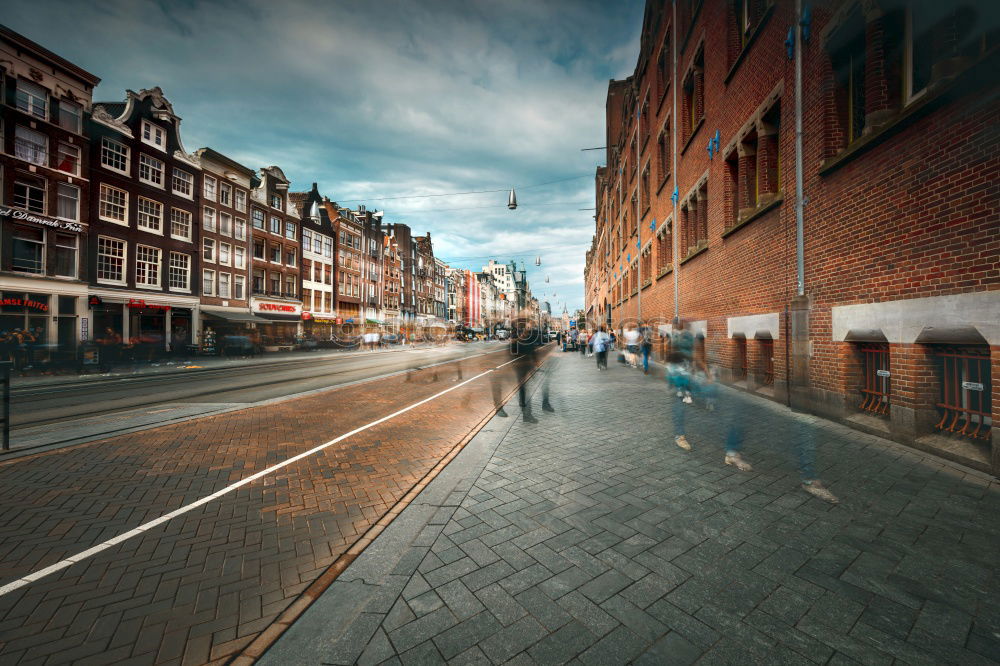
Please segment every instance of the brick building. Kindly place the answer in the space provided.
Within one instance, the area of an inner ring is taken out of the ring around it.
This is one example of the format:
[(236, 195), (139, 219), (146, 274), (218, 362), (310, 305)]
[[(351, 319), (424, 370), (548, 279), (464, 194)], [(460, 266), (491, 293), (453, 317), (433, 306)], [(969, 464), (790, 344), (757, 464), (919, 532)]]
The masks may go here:
[(289, 181), (277, 165), (262, 168), (252, 184), (251, 197), (251, 237), (252, 253), (250, 306), (258, 321), (256, 328), (265, 351), (292, 347), (301, 333), (300, 262), (301, 254), (299, 228), (301, 215), (294, 203), (289, 198)]
[(301, 270), (302, 288), (301, 292), (303, 328), (306, 336), (324, 340), (333, 339), (336, 323), (336, 287), (334, 277), (336, 273), (336, 236), (328, 208), (329, 200), (319, 194), (317, 183), (313, 183), (312, 188), (309, 192), (290, 193), (290, 199), (301, 212)]
[(202, 168), (201, 250), (200, 261), (202, 271), (201, 312), (201, 327), (198, 338), (204, 349), (221, 349), (222, 338), (226, 335), (244, 335), (258, 319), (250, 310), (250, 258), (252, 254), (249, 225), (250, 188), (255, 175), (253, 170), (208, 147), (200, 149), (195, 153)]
[(125, 102), (95, 102), (91, 119), (90, 220), (88, 259), (93, 337), (101, 337), (108, 328), (150, 355), (166, 350), (182, 351), (196, 342), (200, 288), (201, 198), (202, 174), (198, 159), (187, 152), (181, 141), (180, 120), (158, 86), (136, 92), (128, 90)]
[(347, 209), (339, 209), (339, 214), (334, 223), (334, 228), (337, 234), (337, 263), (338, 277), (337, 300), (337, 315), (344, 323), (357, 324), (363, 323), (361, 300), (362, 242), (362, 223), (354, 211)]
[[(90, 193), (88, 184), (90, 160), (89, 135), (86, 117), (90, 113), (93, 89), (100, 79), (20, 35), (0, 26), (0, 221), (0, 287), (3, 303), (0, 307), (0, 332), (28, 331), (38, 344), (59, 345), (54, 360), (69, 360), (75, 356), (78, 340), (90, 338), (86, 257), (86, 247), (90, 218)], [(43, 359), (18, 358), (21, 366)]]
[[(686, 319), (699, 338), (696, 353), (722, 368), (724, 378), (745, 389), (985, 469), (1000, 473), (1000, 436), (991, 427), (999, 412), (1000, 388), (991, 379), (1000, 368), (1000, 213), (996, 81), (997, 4), (988, 2), (937, 3), (840, 0), (813, 5), (799, 59), (790, 59), (785, 40), (797, 20), (791, 1), (737, 3), (648, 1), (634, 75), (610, 83), (607, 100), (607, 165), (596, 170), (596, 231), (584, 274), (588, 319), (617, 326), (629, 318)], [(802, 67), (803, 252), (798, 255), (796, 239), (796, 64)], [(797, 264), (800, 255), (804, 269), (800, 286)]]
[(405, 328), (411, 328), (416, 321), (416, 299), (415, 288), (416, 266), (416, 246), (410, 229), (406, 224), (392, 223), (383, 225), (386, 234), (391, 237), (396, 245), (401, 264), (400, 297), (400, 325)]
[(367, 323), (381, 323), (383, 319), (382, 308), (383, 287), (382, 282), (382, 255), (384, 240), (380, 222), (381, 214), (376, 215), (371, 211), (366, 210), (360, 217), (362, 224), (362, 251), (361, 294), (362, 315)]
[(402, 262), (396, 240), (390, 235), (383, 233), (382, 268), (382, 318), (389, 330), (398, 331), (400, 320), (400, 306), (402, 283)]
[(435, 264), (431, 236), (429, 232), (425, 235), (414, 238), (416, 249), (416, 258), (414, 280), (414, 288), (416, 316), (417, 323), (421, 325), (427, 325), (434, 323), (435, 313)]

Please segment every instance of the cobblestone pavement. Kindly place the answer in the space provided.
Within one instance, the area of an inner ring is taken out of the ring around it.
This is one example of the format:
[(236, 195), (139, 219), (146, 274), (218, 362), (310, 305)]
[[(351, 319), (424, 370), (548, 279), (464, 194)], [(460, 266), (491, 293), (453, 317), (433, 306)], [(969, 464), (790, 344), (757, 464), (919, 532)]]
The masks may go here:
[[(750, 473), (723, 464), (721, 416), (690, 405), (687, 431), (695, 450), (686, 453), (672, 443), (671, 400), (663, 380), (618, 367), (602, 373), (576, 354), (555, 354), (530, 383), (537, 388), (545, 374), (551, 382), (552, 414), (538, 410), (539, 390), (534, 395), (536, 423), (495, 417), (280, 639), (262, 658), (264, 664), (312, 663), (595, 664), (642, 663), (988, 664), (1000, 662), (1000, 602), (997, 572), (999, 485), (988, 477), (842, 426), (789, 412), (783, 406), (723, 389), (725, 400), (750, 400), (746, 456), (755, 466)], [(799, 427), (810, 429), (818, 444), (819, 474), (842, 500), (838, 506), (825, 503), (801, 491), (790, 440)]]
[[(0, 596), (0, 663), (202, 663), (228, 660), (241, 651), (469, 433), (493, 408), (492, 381), (502, 395), (516, 386), (518, 362), (358, 434), (26, 586)], [(72, 556), (360, 426), (377, 420), (512, 358), (504, 346), (494, 353), (287, 401), (204, 418), (0, 463), (0, 586)]]

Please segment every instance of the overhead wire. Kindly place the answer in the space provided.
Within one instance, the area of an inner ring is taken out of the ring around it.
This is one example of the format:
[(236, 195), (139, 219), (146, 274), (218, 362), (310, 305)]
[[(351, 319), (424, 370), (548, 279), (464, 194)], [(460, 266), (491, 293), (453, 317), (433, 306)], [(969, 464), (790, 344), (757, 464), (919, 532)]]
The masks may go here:
[[(338, 203), (349, 203), (369, 201), (383, 201), (407, 199), (412, 199), (468, 195), (473, 194), (507, 192), (512, 188), (496, 189), (456, 192), (415, 195), (410, 195), (383, 197), (370, 197), (350, 199), (337, 199)], [(577, 176), (569, 177), (546, 182), (528, 185), (515, 185), (513, 189), (528, 189), (580, 179), (585, 177), (589, 177), (593, 174), (583, 174)]]

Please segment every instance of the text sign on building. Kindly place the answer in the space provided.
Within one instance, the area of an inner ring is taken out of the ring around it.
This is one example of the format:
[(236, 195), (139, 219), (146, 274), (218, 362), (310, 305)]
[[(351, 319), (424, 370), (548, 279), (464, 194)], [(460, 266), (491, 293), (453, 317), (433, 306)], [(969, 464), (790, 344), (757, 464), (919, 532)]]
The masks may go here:
[(49, 308), (48, 304), (26, 299), (18, 298), (4, 298), (0, 300), (0, 306), (7, 307), (14, 307), (31, 309), (43, 312), (48, 312)]
[(33, 214), (23, 210), (2, 206), (0, 206), (0, 218), (8, 219), (23, 222), (27, 222), (60, 230), (76, 232), (82, 232), (84, 229), (83, 225), (75, 222), (60, 220)]
[(298, 315), (301, 311), (301, 306), (296, 304), (265, 302), (254, 302), (253, 309), (258, 312), (265, 313), (270, 313), (291, 314)]
[(982, 383), (963, 381), (962, 384), (962, 388), (968, 390), (984, 392), (984, 386)]
[(880, 369), (876, 371), (877, 376), (882, 377), (890, 377), (890, 371), (881, 369)]
[(131, 299), (126, 303), (127, 307), (134, 309), (145, 309), (152, 310), (167, 311), (171, 309), (171, 306), (165, 305), (150, 304), (141, 299)]

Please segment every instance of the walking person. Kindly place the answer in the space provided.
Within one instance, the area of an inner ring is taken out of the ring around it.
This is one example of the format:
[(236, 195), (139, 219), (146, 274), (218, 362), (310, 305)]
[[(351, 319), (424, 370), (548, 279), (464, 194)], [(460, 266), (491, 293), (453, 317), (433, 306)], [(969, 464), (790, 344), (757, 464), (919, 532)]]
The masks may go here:
[(578, 348), (582, 357), (586, 357), (588, 349), (588, 345), (589, 337), (586, 329), (581, 329), (578, 336)]
[(610, 342), (610, 337), (605, 331), (604, 326), (600, 326), (597, 332), (592, 336), (590, 341), (597, 359), (596, 362), (598, 370), (607, 370), (607, 355)]
[(652, 338), (652, 329), (647, 325), (641, 325), (639, 330), (640, 334), (640, 344), (642, 357), (642, 361), (644, 374), (648, 374), (649, 370), (649, 360), (653, 345)]
[(638, 360), (638, 355), (640, 351), (640, 335), (638, 330), (630, 324), (625, 330), (623, 335), (625, 344), (626, 357), (626, 361), (631, 367), (636, 368)]

